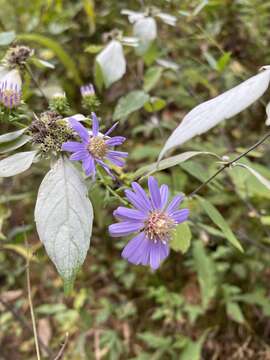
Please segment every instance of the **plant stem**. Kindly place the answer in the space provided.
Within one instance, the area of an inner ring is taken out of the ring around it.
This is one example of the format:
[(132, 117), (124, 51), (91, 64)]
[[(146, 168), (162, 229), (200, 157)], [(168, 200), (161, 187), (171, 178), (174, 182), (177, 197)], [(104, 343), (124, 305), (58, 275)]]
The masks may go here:
[(66, 335), (65, 340), (61, 348), (60, 349), (60, 350), (54, 359), (55, 360), (59, 360), (61, 359), (63, 355), (68, 342), (68, 339), (69, 335), (67, 332)]
[(115, 196), (115, 197), (119, 199), (119, 201), (123, 203), (124, 205), (128, 205), (128, 202), (126, 201), (118, 194), (107, 184), (106, 183), (104, 178), (102, 174), (98, 169), (97, 172), (102, 182), (102, 183), (111, 194)]
[(48, 105), (49, 105), (49, 102), (47, 97), (39, 85), (39, 84), (34, 75), (29, 65), (27, 64), (25, 64), (25, 68), (35, 84)]
[(266, 140), (270, 137), (270, 131), (263, 136), (263, 137), (250, 147), (244, 152), (239, 155), (232, 160), (228, 162), (227, 162), (219, 169), (204, 182), (199, 186), (189, 195), (187, 196), (192, 197), (195, 195), (205, 186), (210, 183), (213, 179), (227, 168), (228, 168), (238, 161), (239, 160), (244, 157), (250, 152), (256, 148), (260, 145)]
[[(40, 354), (39, 343), (37, 332), (35, 317), (32, 300), (31, 293), (30, 271), (30, 259), (28, 255), (27, 258), (26, 270), (27, 280), (27, 287), (28, 297), (30, 309), (32, 324), (34, 336), (36, 351), (37, 356), (37, 360), (41, 360)], [(27, 240), (25, 239), (26, 240), (26, 244), (27, 244)]]

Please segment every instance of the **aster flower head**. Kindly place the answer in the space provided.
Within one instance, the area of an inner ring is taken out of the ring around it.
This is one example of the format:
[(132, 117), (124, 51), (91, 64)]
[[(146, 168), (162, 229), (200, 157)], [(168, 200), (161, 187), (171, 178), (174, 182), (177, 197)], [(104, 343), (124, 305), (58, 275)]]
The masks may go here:
[(175, 196), (169, 204), (168, 202), (169, 194), (169, 190), (167, 185), (158, 186), (157, 180), (153, 177), (149, 177), (148, 184), (150, 196), (148, 196), (141, 186), (136, 182), (132, 183), (132, 190), (125, 190), (126, 196), (135, 209), (119, 207), (114, 211), (114, 215), (120, 222), (109, 226), (109, 231), (111, 236), (116, 237), (129, 235), (133, 233), (137, 233), (135, 237), (131, 239), (122, 251), (122, 257), (136, 265), (149, 265), (155, 271), (160, 265), (161, 261), (165, 259), (169, 254), (169, 242), (177, 225), (187, 220), (189, 213), (189, 209), (178, 209), (180, 204), (183, 199), (182, 195)]
[(100, 102), (97, 96), (96, 95), (94, 87), (92, 84), (86, 84), (88, 85), (81, 86), (80, 89), (81, 94), (82, 98), (82, 104), (84, 108), (91, 112), (96, 111), (99, 106), (100, 106)]
[(0, 82), (0, 102), (6, 107), (11, 109), (16, 107), (20, 104), (22, 92), (21, 90), (22, 88), (22, 82), (19, 70), (15, 69), (8, 71), (6, 74), (1, 77)]
[(113, 150), (113, 147), (120, 145), (127, 139), (121, 136), (110, 137), (108, 136), (116, 127), (117, 123), (112, 126), (105, 134), (99, 133), (99, 122), (95, 113), (92, 113), (92, 131), (88, 131), (81, 123), (74, 118), (69, 118), (69, 124), (74, 131), (80, 138), (82, 142), (72, 141), (65, 142), (62, 146), (62, 151), (74, 153), (70, 156), (70, 160), (75, 161), (82, 161), (82, 165), (86, 175), (95, 177), (97, 164), (103, 167), (110, 176), (114, 177), (108, 165), (105, 161), (108, 160), (113, 164), (120, 167), (124, 166), (123, 158), (128, 156), (128, 152), (117, 151)]

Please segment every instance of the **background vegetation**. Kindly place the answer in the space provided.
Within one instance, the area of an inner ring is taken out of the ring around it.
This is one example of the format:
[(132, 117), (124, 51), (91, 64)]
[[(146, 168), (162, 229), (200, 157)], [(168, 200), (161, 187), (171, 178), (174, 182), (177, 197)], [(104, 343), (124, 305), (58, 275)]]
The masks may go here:
[[(38, 187), (50, 164), (46, 162), (15, 178), (1, 179), (0, 208), (0, 359), (36, 359), (26, 285), (26, 263), (27, 251), (24, 239), (25, 232), (36, 253), (30, 264), (32, 295), (42, 347), (43, 358), (54, 358), (65, 339), (66, 331), (69, 335), (63, 358), (75, 360), (94, 359), (179, 359), (183, 360), (216, 359), (270, 359), (270, 305), (269, 301), (270, 251), (269, 190), (243, 169), (233, 168), (222, 173), (210, 186), (203, 189), (200, 194), (205, 201), (190, 200), (188, 204), (192, 215), (185, 234), (181, 233), (170, 256), (155, 274), (147, 268), (132, 266), (120, 258), (120, 252), (127, 240), (109, 238), (107, 226), (113, 222), (111, 213), (119, 204), (103, 184), (96, 184), (90, 193), (95, 213), (94, 231), (89, 253), (70, 297), (64, 297), (62, 283), (39, 241), (33, 219), (33, 210)], [(122, 179), (131, 177), (138, 169), (155, 161), (166, 139), (187, 112), (197, 104), (230, 88), (258, 71), (259, 67), (270, 62), (269, 41), (270, 2), (261, 0), (196, 0), (138, 1), (42, 0), (30, 1), (0, 0), (0, 27), (2, 32), (16, 32), (17, 40), (34, 48), (37, 57), (54, 65), (53, 69), (40, 64), (33, 64), (33, 71), (45, 94), (51, 92), (53, 87), (61, 87), (70, 99), (74, 113), (82, 112), (79, 90), (80, 83), (94, 82), (94, 59), (112, 29), (118, 29), (130, 36), (132, 28), (126, 17), (120, 14), (122, 9), (140, 10), (142, 6), (154, 5), (178, 18), (175, 28), (158, 21), (158, 39), (144, 57), (136, 56), (132, 48), (125, 47), (128, 69), (125, 77), (106, 90), (98, 92), (101, 103), (100, 110), (104, 125), (110, 126), (119, 99), (130, 91), (143, 89), (153, 97), (158, 97), (160, 106), (156, 108), (143, 107), (120, 120), (118, 132), (128, 138), (125, 147), (130, 155)], [(175, 153), (191, 150), (211, 151), (221, 156), (239, 154), (266, 132), (265, 114), (266, 97), (238, 116), (217, 127), (202, 137), (197, 137), (178, 149)], [(183, 192), (189, 194), (219, 166), (213, 157), (201, 156), (156, 174), (159, 181), (170, 185), (173, 193)], [(24, 99), (28, 106), (23, 120), (29, 125), (33, 118), (31, 108), (37, 113), (44, 111), (46, 105), (35, 85), (26, 74), (24, 81)], [(249, 154), (246, 162), (270, 180), (269, 142)], [(243, 254), (228, 243), (228, 225), (244, 248)], [(156, 61), (161, 58), (169, 59), (179, 66), (172, 69), (161, 67)], [(191, 236), (191, 246), (185, 254), (180, 253), (182, 237), (187, 243)], [(3, 56), (6, 50), (7, 35), (0, 35), (0, 50)], [(1, 134), (15, 129), (13, 124), (1, 122)]]

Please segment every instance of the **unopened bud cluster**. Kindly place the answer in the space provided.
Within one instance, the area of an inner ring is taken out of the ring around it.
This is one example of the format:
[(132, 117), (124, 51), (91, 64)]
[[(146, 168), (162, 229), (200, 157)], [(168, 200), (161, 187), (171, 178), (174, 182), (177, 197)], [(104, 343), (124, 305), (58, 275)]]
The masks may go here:
[(70, 111), (70, 105), (66, 96), (65, 93), (56, 93), (50, 101), (49, 107), (51, 111), (57, 112), (58, 113), (62, 115), (68, 115)]
[(57, 112), (51, 111), (46, 111), (40, 115), (40, 117), (33, 121), (29, 128), (29, 133), (32, 138), (32, 142), (40, 146), (40, 150), (44, 153), (52, 152), (56, 153), (61, 151), (61, 147), (63, 143), (69, 140), (73, 139), (73, 131), (69, 126), (67, 121), (60, 116)]

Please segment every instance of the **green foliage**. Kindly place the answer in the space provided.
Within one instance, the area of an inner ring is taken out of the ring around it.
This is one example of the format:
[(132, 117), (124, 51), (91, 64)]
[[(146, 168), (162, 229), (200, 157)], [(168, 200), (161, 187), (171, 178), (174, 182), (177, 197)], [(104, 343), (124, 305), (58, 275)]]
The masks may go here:
[(243, 249), (241, 245), (231, 230), (229, 226), (218, 210), (208, 201), (205, 199), (198, 197), (199, 202), (207, 214), (211, 219), (222, 231), (230, 243), (234, 245), (235, 247), (241, 251), (243, 251)]
[(115, 109), (113, 117), (114, 120), (126, 120), (129, 115), (133, 112), (142, 108), (144, 104), (148, 101), (149, 97), (147, 94), (142, 91), (138, 90), (136, 90), (129, 93), (129, 94), (124, 97), (120, 98), (118, 103)]
[[(14, 179), (0, 179), (1, 192), (0, 197), (0, 339), (1, 357), (11, 359), (36, 359), (25, 281), (26, 259), (30, 260), (32, 297), (39, 336), (51, 352), (49, 356), (43, 348), (42, 358), (55, 358), (68, 332), (69, 338), (62, 358), (69, 360), (108, 359), (165, 360), (240, 359), (267, 359), (269, 355), (269, 276), (270, 250), (269, 229), (270, 193), (264, 181), (254, 171), (270, 181), (268, 143), (259, 147), (240, 162), (253, 170), (237, 166), (230, 167), (200, 191), (199, 196), (190, 198), (189, 194), (219, 168), (224, 155), (232, 158), (245, 150), (265, 132), (265, 104), (270, 100), (268, 94), (242, 114), (181, 146), (167, 158), (157, 163), (157, 157), (166, 140), (188, 111), (201, 102), (214, 97), (255, 73), (260, 66), (270, 63), (268, 38), (270, 18), (269, 2), (260, 0), (218, 1), (149, 1), (144, 3), (177, 17), (177, 26), (171, 27), (157, 19), (158, 37), (142, 57), (131, 47), (123, 46), (127, 67), (124, 77), (106, 88), (101, 68), (95, 59), (115, 34), (112, 30), (120, 30), (120, 36), (132, 36), (132, 26), (120, 12), (125, 8), (141, 12), (141, 2), (127, 1), (78, 1), (64, 0), (12, 1), (0, 0), (1, 12), (0, 52), (2, 58), (12, 41), (33, 47), (36, 53), (28, 60), (36, 80), (49, 101), (55, 92), (65, 92), (70, 102), (71, 114), (90, 112), (81, 101), (79, 85), (95, 82), (100, 103), (101, 129), (109, 128), (113, 120), (121, 120), (115, 132), (128, 138), (123, 150), (129, 152), (126, 168), (117, 172), (119, 182), (115, 186), (109, 177), (104, 176), (103, 182), (95, 183), (87, 179), (88, 191), (95, 213), (91, 248), (69, 297), (64, 296), (61, 283), (37, 236), (33, 219), (33, 209), (38, 188), (51, 160), (48, 156)], [(138, 179), (143, 187), (150, 173), (170, 186), (171, 197), (179, 193), (186, 194), (184, 205), (191, 211), (189, 222), (179, 226), (171, 243), (171, 254), (156, 272), (140, 266), (134, 266), (121, 259), (120, 254), (127, 240), (109, 238), (107, 227), (113, 222), (112, 213), (132, 180)], [(23, 75), (23, 104), (17, 111), (0, 108), (0, 149), (1, 159), (32, 150), (41, 146), (30, 141), (28, 128), (33, 119), (33, 109), (37, 117), (46, 110), (46, 102), (27, 71)], [(57, 132), (60, 138), (56, 146), (58, 150), (65, 134), (61, 121)], [(25, 232), (34, 255), (29, 258), (29, 249), (24, 240)], [(53, 145), (48, 138), (47, 146)]]
[(183, 223), (179, 225), (176, 228), (174, 236), (171, 241), (170, 246), (173, 250), (177, 251), (181, 251), (182, 253), (186, 253), (190, 247), (192, 234), (191, 233), (189, 226), (187, 223)]

